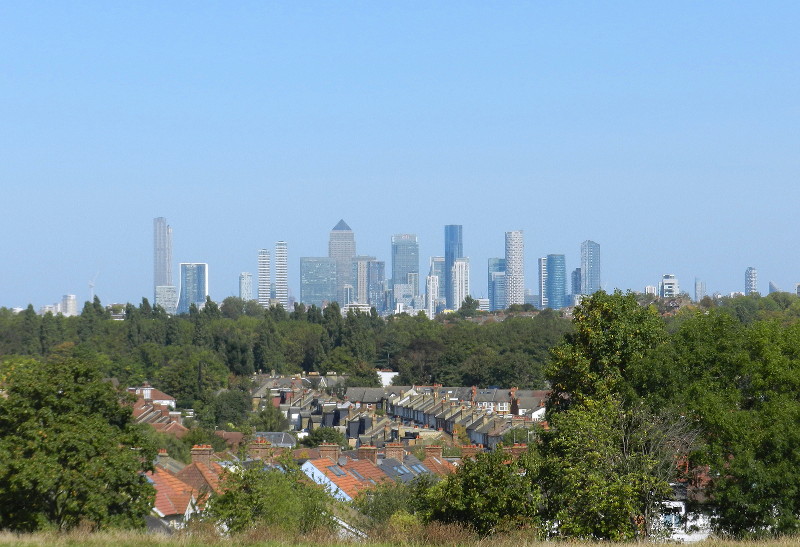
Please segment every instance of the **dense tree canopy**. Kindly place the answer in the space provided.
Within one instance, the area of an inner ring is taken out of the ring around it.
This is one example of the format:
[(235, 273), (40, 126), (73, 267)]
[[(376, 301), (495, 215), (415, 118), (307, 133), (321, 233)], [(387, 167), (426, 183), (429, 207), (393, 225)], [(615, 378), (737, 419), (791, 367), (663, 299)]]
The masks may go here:
[(141, 526), (152, 505), (153, 490), (141, 472), (148, 468), (155, 454), (137, 427), (132, 426), (130, 407), (122, 404), (122, 396), (110, 383), (102, 382), (97, 367), (72, 357), (66, 349), (41, 362), (28, 359), (12, 359), (0, 365), (0, 383), (5, 393), (0, 398), (0, 529), (31, 531), (53, 527), (64, 531), (85, 522), (93, 527), (120, 526)]

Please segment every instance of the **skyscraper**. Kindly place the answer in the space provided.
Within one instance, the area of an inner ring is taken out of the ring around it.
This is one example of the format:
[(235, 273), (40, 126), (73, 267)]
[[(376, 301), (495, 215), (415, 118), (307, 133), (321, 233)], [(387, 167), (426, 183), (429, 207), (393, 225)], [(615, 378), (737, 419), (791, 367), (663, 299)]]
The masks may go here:
[(429, 319), (433, 319), (436, 314), (437, 301), (439, 300), (439, 277), (434, 275), (428, 275), (426, 278), (426, 313)]
[(320, 308), (335, 300), (337, 279), (337, 263), (334, 258), (326, 257), (301, 257), (300, 262), (300, 298), (303, 303), (309, 306), (314, 305)]
[(334, 227), (330, 233), (329, 240), (329, 258), (336, 260), (336, 293), (335, 298), (343, 307), (345, 304), (344, 289), (345, 285), (349, 285), (354, 286), (352, 265), (352, 261), (356, 254), (356, 246), (353, 231), (342, 218)]
[(456, 301), (456, 297), (454, 292), (453, 267), (456, 259), (464, 256), (463, 254), (462, 225), (446, 225), (444, 234), (445, 240), (444, 268), (445, 276), (444, 282), (442, 286), (447, 308), (452, 309), (456, 309), (461, 306)]
[(757, 282), (757, 271), (755, 267), (747, 267), (745, 274), (745, 295), (749, 296), (754, 293), (758, 293)]
[(454, 260), (451, 275), (451, 288), (453, 295), (453, 309), (459, 309), (465, 300), (470, 294), (470, 277), (469, 258), (463, 257), (459, 257)]
[(245, 301), (252, 300), (253, 295), (252, 288), (252, 274), (249, 272), (242, 272), (239, 277), (239, 298)]
[(172, 294), (176, 294), (175, 288), (173, 283), (172, 266), (172, 229), (167, 223), (166, 218), (162, 217), (154, 218), (154, 304), (160, 306), (165, 309), (168, 313), (174, 313), (174, 309), (170, 312), (170, 308), (174, 308), (172, 301), (168, 301), (170, 298), (165, 299), (166, 295)]
[[(395, 288), (398, 285), (410, 285), (411, 297), (419, 296), (419, 288), (418, 284), (419, 276), (419, 248), (417, 236), (413, 234), (395, 234), (391, 240), (392, 272), (392, 295), (397, 292)], [(401, 292), (405, 295), (406, 287)], [(416, 280), (416, 286), (412, 285)]]
[(547, 257), (542, 257), (538, 259), (539, 287), (539, 309), (545, 309), (549, 307), (549, 302), (547, 296)]
[(590, 295), (601, 289), (600, 245), (595, 242), (590, 240), (586, 240), (581, 245), (581, 263), (580, 267), (581, 273), (581, 286), (580, 293), (584, 295)]
[(505, 289), (506, 293), (506, 303), (505, 307), (515, 304), (524, 304), (524, 243), (522, 230), (505, 232), (505, 255), (506, 273), (505, 277), (506, 285)]
[[(489, 298), (490, 306), (489, 304), (490, 311), (503, 310), (505, 305), (505, 271), (506, 267), (504, 258), (488, 258), (487, 277), (488, 285), (487, 292)], [(494, 274), (503, 274), (501, 276)], [(497, 284), (502, 282), (502, 285)]]
[(581, 295), (582, 277), (582, 273), (581, 268), (575, 268), (571, 274), (571, 289), (570, 293), (572, 297), (568, 303), (569, 304), (575, 304), (578, 300), (578, 295)]
[(63, 295), (61, 303), (61, 314), (66, 317), (70, 317), (78, 315), (78, 309), (77, 296), (70, 294), (68, 295)]
[(781, 292), (781, 289), (772, 281), (770, 281), (768, 287), (768, 294), (771, 294), (777, 292)]
[(198, 308), (202, 308), (206, 301), (208, 294), (208, 265), (205, 263), (180, 263), (180, 294), (177, 312), (181, 314), (189, 312), (191, 304), (195, 304)]
[(706, 286), (705, 282), (695, 278), (694, 298), (695, 302), (699, 302), (701, 300), (706, 296)]
[(546, 270), (547, 274), (546, 283), (546, 294), (549, 307), (555, 310), (565, 307), (565, 301), (567, 282), (565, 259), (564, 254), (549, 254), (546, 259)]
[(257, 296), (259, 304), (265, 308), (269, 306), (271, 283), (270, 260), (270, 251), (266, 249), (260, 249), (258, 252), (258, 292)]
[(369, 304), (369, 263), (377, 259), (373, 256), (355, 256), (352, 262), (352, 275), (354, 291), (354, 297), (356, 303), (363, 304)]
[(387, 307), (386, 296), (385, 263), (384, 261), (373, 260), (368, 263), (368, 305), (375, 307), (377, 312), (381, 313), (385, 312)]
[(286, 241), (278, 241), (275, 245), (275, 296), (278, 301), (284, 308), (288, 310), (289, 303), (288, 284), (288, 249)]

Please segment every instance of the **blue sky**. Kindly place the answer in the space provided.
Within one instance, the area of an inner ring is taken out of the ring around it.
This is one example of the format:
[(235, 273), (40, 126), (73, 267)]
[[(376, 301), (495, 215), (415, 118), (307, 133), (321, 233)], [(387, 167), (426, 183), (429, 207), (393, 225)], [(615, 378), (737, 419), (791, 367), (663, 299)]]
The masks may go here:
[(0, 3), (0, 203), (0, 306), (42, 306), (70, 292), (88, 298), (88, 281), (96, 276), (96, 292), (106, 304), (152, 297), (152, 218), (165, 215), (174, 229), (174, 261), (208, 261), (213, 299), (237, 293), (239, 271), (255, 271), (257, 249), (289, 241), (291, 290), (298, 296), (299, 257), (326, 255), (328, 231), (343, 217), (356, 233), (358, 252), (388, 260), (392, 233), (418, 233), (424, 273), (428, 256), (443, 254), (443, 225), (464, 224), (464, 251), (472, 260), (472, 295), (486, 295), (486, 258), (503, 254), (503, 232), (523, 228), (526, 239), (526, 286), (536, 287), (536, 258), (549, 253), (565, 253), (568, 270), (578, 266), (580, 242), (589, 238), (601, 244), (604, 286), (639, 289), (672, 272), (691, 293), (695, 276), (706, 281), (709, 292), (743, 290), (745, 268), (755, 265), (763, 293), (770, 279), (789, 291), (800, 278), (796, 240), (800, 194), (800, 4), (793, 2), (345, 2), (228, 3), (88, 2)]

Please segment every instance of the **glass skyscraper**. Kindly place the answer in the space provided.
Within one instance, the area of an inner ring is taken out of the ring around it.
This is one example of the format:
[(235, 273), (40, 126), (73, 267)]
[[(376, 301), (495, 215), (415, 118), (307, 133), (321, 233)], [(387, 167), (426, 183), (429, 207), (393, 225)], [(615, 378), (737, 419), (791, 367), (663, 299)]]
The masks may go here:
[(555, 310), (565, 307), (567, 280), (565, 257), (563, 254), (551, 254), (546, 256), (546, 262), (547, 278), (545, 282), (548, 307)]
[(489, 258), (487, 272), (489, 305), (490, 311), (505, 310), (505, 271), (506, 267), (504, 258)]
[(580, 267), (581, 273), (581, 294), (586, 295), (590, 295), (601, 289), (601, 274), (600, 251), (600, 245), (594, 241), (586, 240), (581, 245), (581, 263)]
[(173, 283), (172, 260), (172, 229), (167, 223), (166, 217), (158, 217), (153, 220), (154, 232), (154, 304), (160, 306), (171, 314), (175, 314), (175, 297), (176, 291)]
[(337, 263), (335, 259), (328, 257), (301, 257), (300, 262), (300, 301), (309, 306), (314, 305), (322, 309), (326, 304), (336, 300)]
[(356, 246), (353, 231), (342, 218), (330, 232), (329, 239), (329, 257), (336, 261), (337, 269), (336, 289), (335, 298), (343, 307), (346, 302), (344, 291), (345, 285), (355, 286), (353, 278), (352, 260), (356, 255)]
[(445, 296), (447, 309), (457, 309), (460, 305), (456, 300), (456, 296), (454, 290), (454, 271), (453, 269), (456, 259), (463, 257), (463, 241), (462, 237), (463, 233), (462, 225), (446, 225), (444, 234), (445, 238), (444, 271), (444, 280), (440, 279), (440, 293)]
[(208, 294), (208, 264), (204, 263), (180, 263), (180, 294), (177, 311), (179, 314), (188, 313), (190, 308), (191, 304), (195, 304), (198, 308), (202, 308), (206, 301)]
[[(391, 245), (392, 267), (392, 294), (395, 294), (395, 286), (412, 284), (410, 288), (412, 298), (419, 295), (419, 248), (417, 236), (413, 234), (398, 234), (391, 237)], [(415, 282), (417, 286), (412, 286)]]

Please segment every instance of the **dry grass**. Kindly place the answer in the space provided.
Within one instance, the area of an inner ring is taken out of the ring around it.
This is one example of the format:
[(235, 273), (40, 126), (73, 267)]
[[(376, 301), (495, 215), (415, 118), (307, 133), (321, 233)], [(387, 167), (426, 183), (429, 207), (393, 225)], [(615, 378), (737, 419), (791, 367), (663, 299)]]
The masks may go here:
[[(187, 547), (209, 547), (288, 546), (307, 547), (325, 545), (342, 547), (346, 545), (372, 547), (555, 547), (558, 542), (547, 542), (534, 539), (523, 531), (495, 536), (481, 540), (461, 529), (445, 526), (432, 527), (427, 526), (408, 536), (401, 538), (383, 537), (361, 542), (340, 541), (326, 533), (307, 536), (298, 536), (276, 529), (258, 529), (230, 538), (221, 538), (210, 530), (198, 529), (169, 536), (127, 531), (110, 531), (93, 533), (84, 531), (77, 531), (61, 534), (53, 532), (19, 535), (0, 531), (0, 545), (43, 546), (103, 546), (110, 545), (126, 547), (170, 546)], [(694, 544), (698, 547), (800, 547), (800, 537), (757, 541), (736, 541), (712, 539)], [(598, 545), (590, 542), (561, 542), (570, 547)], [(618, 544), (642, 547), (642, 543)]]

